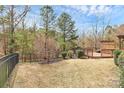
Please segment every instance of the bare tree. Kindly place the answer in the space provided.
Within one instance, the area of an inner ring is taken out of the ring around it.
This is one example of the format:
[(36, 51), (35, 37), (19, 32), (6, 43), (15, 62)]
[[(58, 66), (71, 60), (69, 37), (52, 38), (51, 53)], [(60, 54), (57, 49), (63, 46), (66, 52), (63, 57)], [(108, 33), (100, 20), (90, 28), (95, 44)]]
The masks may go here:
[(97, 49), (98, 39), (98, 29), (99, 21), (99, 17), (96, 17), (96, 19), (94, 23), (92, 24), (92, 28), (94, 40), (94, 44), (95, 50)]
[(109, 14), (109, 16), (104, 14), (100, 15), (96, 15), (96, 17), (95, 21), (92, 25), (93, 34), (94, 40), (94, 46), (96, 50), (98, 48), (98, 44), (100, 40), (104, 40), (105, 30), (106, 32), (106, 27), (110, 24), (111, 20), (112, 10)]
[(0, 24), (2, 28), (3, 36), (2, 34), (3, 47), (4, 55), (8, 54), (7, 53), (7, 39), (6, 30), (5, 26), (7, 22), (6, 17), (5, 11), (6, 13), (5, 8), (5, 6), (1, 5), (0, 8)]
[[(45, 5), (47, 6), (43, 6), (41, 9), (41, 14), (40, 15), (42, 20), (41, 20), (43, 24), (43, 28), (45, 29), (45, 40), (44, 45), (45, 43), (44, 50), (44, 55), (45, 55), (44, 59), (47, 59), (47, 55), (48, 47), (47, 42), (48, 44), (48, 34), (50, 30), (50, 29), (53, 24), (55, 20), (55, 16), (54, 11), (51, 6)], [(47, 61), (48, 63), (48, 60)]]
[(14, 34), (15, 29), (22, 20), (26, 15), (30, 9), (30, 7), (28, 6), (24, 6), (24, 8), (20, 7), (22, 8), (19, 8), (24, 10), (19, 13), (15, 10), (19, 7), (18, 6), (10, 5), (12, 6), (8, 6), (8, 10), (10, 10), (8, 12), (9, 20), (10, 32), (9, 30), (10, 35), (9, 33), (10, 36), (9, 40), (10, 38), (9, 45), (9, 53), (13, 53), (14, 51), (14, 45), (15, 47), (14, 43), (15, 45)]
[(105, 32), (108, 25), (109, 27), (111, 20), (112, 10), (109, 15), (110, 16), (107, 16), (103, 15), (101, 21), (102, 26), (102, 30), (101, 39), (104, 39)]

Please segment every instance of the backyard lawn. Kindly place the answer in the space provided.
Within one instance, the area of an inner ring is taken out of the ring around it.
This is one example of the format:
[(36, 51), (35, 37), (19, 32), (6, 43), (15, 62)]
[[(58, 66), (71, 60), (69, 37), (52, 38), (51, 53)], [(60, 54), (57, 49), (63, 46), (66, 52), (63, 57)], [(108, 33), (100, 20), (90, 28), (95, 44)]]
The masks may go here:
[(10, 87), (47, 87), (51, 88), (58, 87), (70, 87), (77, 88), (75, 87), (81, 88), (86, 87), (90, 88), (89, 87), (97, 88), (95, 87), (119, 87), (118, 79), (119, 81), (118, 69), (114, 64), (113, 59), (109, 58), (111, 59), (75, 59), (65, 60), (60, 62), (49, 64), (27, 63), (19, 63), (16, 67), (15, 71), (13, 74), (11, 81), (10, 80), (12, 86)]

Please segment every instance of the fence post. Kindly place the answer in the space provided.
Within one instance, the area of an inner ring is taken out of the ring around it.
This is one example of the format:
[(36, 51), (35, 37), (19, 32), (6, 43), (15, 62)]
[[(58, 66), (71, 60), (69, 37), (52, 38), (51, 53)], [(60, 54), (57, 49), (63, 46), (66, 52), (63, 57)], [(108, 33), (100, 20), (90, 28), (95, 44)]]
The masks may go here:
[(29, 57), (30, 60), (30, 64), (31, 62), (31, 52), (29, 55), (30, 59)]

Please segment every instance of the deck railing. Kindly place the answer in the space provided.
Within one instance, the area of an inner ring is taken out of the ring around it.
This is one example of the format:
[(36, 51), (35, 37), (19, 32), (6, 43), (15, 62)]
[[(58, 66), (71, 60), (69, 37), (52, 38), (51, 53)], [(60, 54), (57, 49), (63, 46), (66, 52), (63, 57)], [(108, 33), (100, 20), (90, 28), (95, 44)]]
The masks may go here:
[(17, 53), (13, 53), (13, 54), (8, 55), (0, 59), (0, 87), (4, 87), (4, 85), (9, 77), (16, 64), (19, 62), (19, 55)]

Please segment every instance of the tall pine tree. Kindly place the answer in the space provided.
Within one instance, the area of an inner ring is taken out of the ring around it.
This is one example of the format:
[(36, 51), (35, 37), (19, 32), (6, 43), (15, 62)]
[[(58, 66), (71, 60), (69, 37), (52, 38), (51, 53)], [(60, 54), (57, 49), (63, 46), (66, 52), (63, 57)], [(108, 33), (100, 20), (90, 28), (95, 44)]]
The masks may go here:
[(76, 44), (74, 43), (74, 39), (75, 41), (78, 37), (76, 34), (77, 29), (76, 31), (75, 27), (75, 23), (72, 19), (70, 15), (64, 12), (63, 12), (58, 19), (58, 26), (61, 32), (62, 32), (62, 37), (61, 35), (62, 39), (62, 44), (61, 45), (62, 47), (62, 51), (66, 51), (67, 49), (67, 45), (73, 46), (70, 48), (74, 48)]

